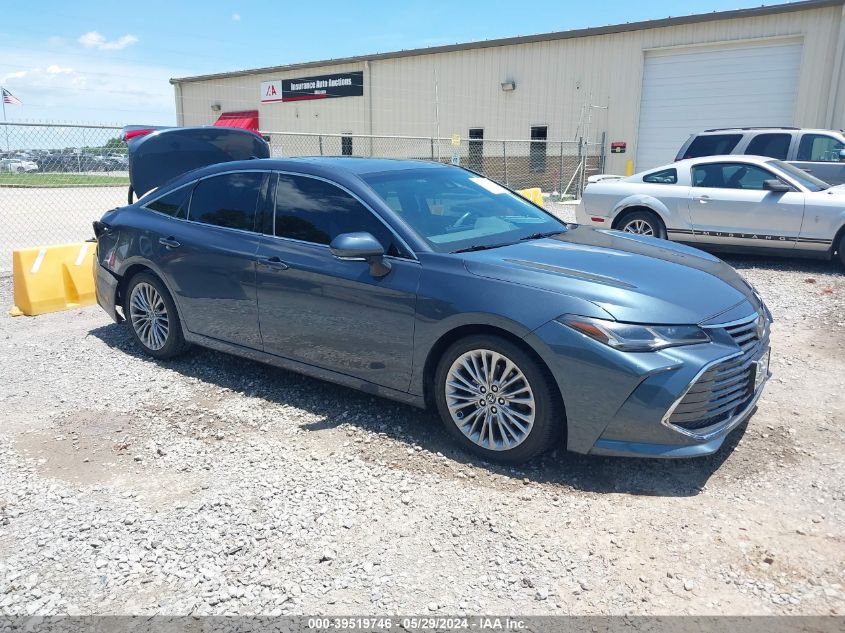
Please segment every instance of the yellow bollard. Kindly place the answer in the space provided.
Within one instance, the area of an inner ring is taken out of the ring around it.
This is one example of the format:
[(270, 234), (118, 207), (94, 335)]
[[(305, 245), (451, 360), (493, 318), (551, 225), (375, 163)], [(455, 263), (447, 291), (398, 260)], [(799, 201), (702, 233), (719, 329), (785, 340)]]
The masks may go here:
[(97, 245), (92, 242), (78, 243), (21, 249), (13, 251), (13, 267), (14, 305), (8, 314), (14, 316), (25, 315), (32, 316), (94, 304), (96, 299), (93, 269), (93, 260)]
[(625, 176), (629, 176), (633, 175), (634, 171), (634, 165), (633, 160), (629, 159), (628, 159), (626, 163), (626, 171)]
[(521, 190), (517, 190), (517, 193), (537, 205), (544, 208), (544, 201), (541, 188), (536, 187), (534, 188), (523, 189)]

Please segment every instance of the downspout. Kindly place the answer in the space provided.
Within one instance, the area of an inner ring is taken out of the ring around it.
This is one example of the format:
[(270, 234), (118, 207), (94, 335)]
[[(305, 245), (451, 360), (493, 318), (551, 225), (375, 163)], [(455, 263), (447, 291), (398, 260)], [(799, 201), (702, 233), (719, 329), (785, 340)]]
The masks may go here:
[(184, 118), (182, 94), (182, 90), (181, 83), (174, 83), (175, 94), (176, 116), (176, 124), (179, 128), (184, 126)]
[(369, 154), (372, 158), (374, 150), (373, 127), (373, 95), (372, 68), (372, 62), (369, 60), (365, 60), (364, 64), (367, 71), (368, 99), (369, 135)]
[(836, 52), (828, 102), (825, 127), (829, 129), (833, 129), (837, 103), (841, 87), (843, 56), (845, 56), (845, 5), (843, 5), (841, 11), (838, 33), (838, 39), (836, 47)]

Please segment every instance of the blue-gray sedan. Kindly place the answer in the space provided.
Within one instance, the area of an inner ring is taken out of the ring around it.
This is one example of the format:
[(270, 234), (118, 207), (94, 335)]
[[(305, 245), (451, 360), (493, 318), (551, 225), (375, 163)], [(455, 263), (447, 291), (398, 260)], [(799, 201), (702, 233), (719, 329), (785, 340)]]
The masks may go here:
[(98, 242), (96, 273), (98, 302), (115, 321), (126, 320), (138, 345), (153, 358), (170, 358), (195, 344), (247, 357), (407, 403), (436, 408), (447, 429), (464, 448), (487, 459), (516, 464), (558, 445), (583, 454), (688, 457), (716, 452), (729, 432), (751, 416), (768, 376), (770, 314), (753, 288), (721, 260), (695, 249), (647, 237), (566, 224), (491, 180), (458, 167), (423, 162), (349, 158), (263, 159), (228, 162), (192, 171), (145, 195), (134, 204), (108, 212), (95, 226)]

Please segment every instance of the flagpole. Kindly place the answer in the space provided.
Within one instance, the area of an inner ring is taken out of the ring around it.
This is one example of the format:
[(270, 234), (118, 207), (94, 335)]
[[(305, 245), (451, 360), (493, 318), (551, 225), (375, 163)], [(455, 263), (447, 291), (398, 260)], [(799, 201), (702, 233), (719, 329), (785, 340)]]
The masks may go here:
[(2, 101), (2, 105), (3, 119), (6, 141), (7, 149), (7, 153), (10, 152), (10, 148), (8, 131), (8, 127), (6, 119), (5, 102), (4, 88), (0, 85), (0, 101)]

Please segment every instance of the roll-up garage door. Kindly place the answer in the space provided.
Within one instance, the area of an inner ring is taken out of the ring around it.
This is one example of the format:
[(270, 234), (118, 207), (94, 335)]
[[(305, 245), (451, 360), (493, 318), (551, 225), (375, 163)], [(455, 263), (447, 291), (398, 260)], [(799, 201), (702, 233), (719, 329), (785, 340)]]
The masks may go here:
[(671, 162), (683, 143), (690, 134), (712, 128), (762, 126), (792, 126), (802, 50), (802, 41), (774, 42), (702, 48), (696, 47), (681, 50), (645, 52), (635, 170), (640, 171)]

